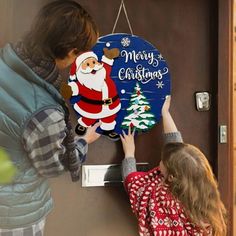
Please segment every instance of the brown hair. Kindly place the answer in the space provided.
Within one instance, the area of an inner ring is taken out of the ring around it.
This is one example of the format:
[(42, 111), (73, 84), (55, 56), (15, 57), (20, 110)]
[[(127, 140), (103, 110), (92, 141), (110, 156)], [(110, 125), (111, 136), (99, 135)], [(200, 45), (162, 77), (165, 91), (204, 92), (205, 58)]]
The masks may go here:
[[(199, 149), (189, 144), (179, 143), (170, 143), (164, 146), (162, 154), (162, 161), (167, 171), (167, 175), (172, 175), (172, 181), (168, 183), (172, 193), (183, 205), (187, 213), (193, 222), (204, 229), (204, 223), (209, 223), (212, 228), (214, 236), (226, 236), (226, 222), (225, 224), (226, 210), (220, 198), (220, 194), (218, 190), (218, 185), (207, 159)], [(166, 180), (168, 182), (168, 176)]]
[(75, 48), (76, 48), (75, 53), (77, 54), (81, 52), (89, 50), (96, 43), (98, 35), (98, 31), (96, 26), (90, 15), (83, 8), (79, 3), (72, 1), (54, 1), (44, 6), (39, 12), (34, 22), (31, 27), (31, 30), (25, 35), (24, 39), (24, 44), (27, 50), (30, 50), (31, 52), (39, 54), (43, 57), (54, 59), (63, 59), (67, 56), (68, 52)]

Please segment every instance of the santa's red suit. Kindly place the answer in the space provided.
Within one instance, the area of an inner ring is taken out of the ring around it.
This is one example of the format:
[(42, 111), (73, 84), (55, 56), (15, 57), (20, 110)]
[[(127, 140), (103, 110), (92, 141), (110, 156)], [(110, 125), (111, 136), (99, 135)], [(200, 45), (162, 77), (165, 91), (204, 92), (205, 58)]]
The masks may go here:
[(81, 97), (79, 101), (74, 105), (74, 109), (82, 116), (78, 121), (78, 123), (85, 127), (87, 127), (93, 124), (99, 119), (102, 123), (100, 127), (104, 130), (113, 130), (115, 126), (116, 113), (120, 110), (121, 106), (117, 91), (116, 86), (110, 75), (113, 63), (114, 60), (109, 59), (103, 55), (102, 59), (103, 65), (106, 72), (105, 77), (104, 83), (101, 91), (97, 91), (89, 88), (79, 82), (80, 81), (70, 82), (69, 85), (71, 86), (73, 93), (72, 95), (75, 96), (79, 95)]

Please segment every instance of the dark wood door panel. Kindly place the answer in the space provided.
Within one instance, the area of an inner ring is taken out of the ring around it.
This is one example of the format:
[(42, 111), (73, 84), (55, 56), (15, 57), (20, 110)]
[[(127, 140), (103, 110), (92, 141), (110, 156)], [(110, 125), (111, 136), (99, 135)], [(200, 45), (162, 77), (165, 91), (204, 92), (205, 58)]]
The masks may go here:
[[(177, 0), (154, 1), (134, 0), (130, 0), (125, 2), (129, 17), (134, 33), (144, 38), (153, 44), (164, 56), (169, 66), (172, 79), (172, 112), (178, 126), (182, 132), (185, 140), (201, 148), (214, 166), (216, 162), (214, 158), (216, 151), (217, 140), (216, 125), (217, 118), (216, 114), (217, 108), (217, 42), (217, 5), (214, 1), (206, 0), (194, 1), (182, 0), (181, 3)], [(86, 7), (95, 19), (100, 29), (100, 36), (111, 33), (119, 6), (120, 1), (84, 1), (78, 1)], [(148, 161), (152, 164), (157, 163), (159, 159), (161, 139), (161, 128), (158, 124), (150, 133), (138, 137), (137, 142), (137, 158), (141, 161)], [(198, 112), (195, 107), (194, 93), (197, 91), (206, 91), (210, 92), (212, 100), (212, 105), (209, 112)], [(120, 162), (122, 154), (120, 145), (116, 143), (117, 150), (114, 154), (114, 144), (109, 144), (106, 141), (100, 141), (108, 144), (106, 158), (107, 162), (111, 161)], [(116, 32), (130, 32), (123, 11), (118, 22)], [(95, 150), (100, 143), (94, 144)], [(145, 156), (143, 152), (145, 149)]]

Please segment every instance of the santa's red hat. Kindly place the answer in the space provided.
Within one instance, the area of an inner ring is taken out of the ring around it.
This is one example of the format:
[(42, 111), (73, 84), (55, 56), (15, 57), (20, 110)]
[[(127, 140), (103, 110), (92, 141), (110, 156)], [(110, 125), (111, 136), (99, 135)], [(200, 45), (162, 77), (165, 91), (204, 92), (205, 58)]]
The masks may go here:
[(98, 58), (96, 54), (92, 51), (87, 51), (89, 52), (85, 52), (81, 54), (77, 57), (75, 61), (72, 65), (70, 71), (70, 79), (73, 80), (76, 78), (76, 74), (75, 76), (77, 70), (78, 70), (81, 65), (83, 61), (91, 57), (96, 59), (97, 61), (98, 59)]
[(88, 52), (83, 53), (78, 56), (75, 61), (76, 63), (77, 70), (79, 68), (83, 61), (91, 57), (96, 59), (97, 61), (98, 59), (98, 58), (96, 54), (92, 51), (88, 51)]

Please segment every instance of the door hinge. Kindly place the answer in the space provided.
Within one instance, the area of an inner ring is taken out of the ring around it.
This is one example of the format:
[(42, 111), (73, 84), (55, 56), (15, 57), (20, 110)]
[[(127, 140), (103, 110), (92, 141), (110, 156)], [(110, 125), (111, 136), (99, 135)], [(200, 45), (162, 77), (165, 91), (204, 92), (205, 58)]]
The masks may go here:
[(219, 138), (219, 142), (222, 143), (227, 143), (227, 126), (225, 125), (220, 125)]

